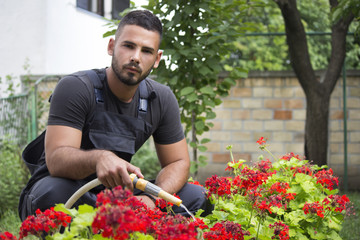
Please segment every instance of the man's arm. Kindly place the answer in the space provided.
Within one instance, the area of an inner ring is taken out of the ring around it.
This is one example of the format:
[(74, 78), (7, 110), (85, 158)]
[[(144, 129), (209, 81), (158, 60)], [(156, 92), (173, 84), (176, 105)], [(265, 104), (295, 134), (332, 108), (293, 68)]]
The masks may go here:
[(158, 157), (162, 167), (162, 169), (157, 176), (155, 184), (171, 194), (178, 192), (183, 186), (187, 181), (189, 176), (190, 162), (186, 140), (185, 138), (178, 142), (171, 144), (155, 144), (156, 149)]
[(84, 150), (80, 149), (82, 134), (80, 130), (71, 127), (56, 125), (49, 125), (47, 128), (45, 140), (46, 163), (50, 173), (52, 176), (63, 177), (73, 179), (82, 179), (96, 172), (99, 179), (106, 187), (114, 187), (120, 185), (125, 186), (132, 190), (133, 186), (128, 173), (134, 173), (139, 177), (143, 177), (139, 168), (118, 157), (110, 151), (104, 150)]

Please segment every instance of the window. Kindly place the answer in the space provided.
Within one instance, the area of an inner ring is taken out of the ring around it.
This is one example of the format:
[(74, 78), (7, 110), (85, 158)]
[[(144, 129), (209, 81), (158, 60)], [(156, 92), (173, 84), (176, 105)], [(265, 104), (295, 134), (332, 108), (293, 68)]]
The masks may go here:
[(76, 5), (77, 7), (104, 17), (109, 18), (116, 19), (120, 19), (119, 14), (119, 13), (130, 6), (130, 0), (77, 0)]

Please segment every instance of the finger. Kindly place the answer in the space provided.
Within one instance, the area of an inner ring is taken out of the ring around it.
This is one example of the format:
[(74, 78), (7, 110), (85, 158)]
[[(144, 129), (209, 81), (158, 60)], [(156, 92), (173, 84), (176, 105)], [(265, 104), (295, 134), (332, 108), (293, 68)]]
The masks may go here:
[(131, 164), (129, 164), (127, 168), (127, 169), (129, 173), (133, 173), (137, 175), (138, 178), (144, 178), (143, 174), (141, 172), (140, 168), (137, 167)]
[(112, 177), (107, 177), (106, 182), (107, 180), (107, 182), (111, 189), (112, 188), (113, 188), (117, 186), (117, 185)]
[(107, 178), (102, 178), (98, 177), (98, 178), (103, 185), (107, 188), (111, 188), (111, 187), (107, 180), (105, 179)]
[(123, 168), (119, 170), (119, 174), (121, 178), (122, 182), (122, 184), (130, 190), (133, 191), (133, 184), (130, 178), (130, 176), (127, 171), (127, 170)]

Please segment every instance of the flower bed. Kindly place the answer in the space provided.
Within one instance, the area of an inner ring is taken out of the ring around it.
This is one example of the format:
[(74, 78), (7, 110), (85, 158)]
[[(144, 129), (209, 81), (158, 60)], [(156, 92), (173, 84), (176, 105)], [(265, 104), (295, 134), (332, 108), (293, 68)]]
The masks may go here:
[[(178, 215), (171, 215), (171, 206), (163, 201), (158, 201), (158, 207), (169, 209), (167, 213), (157, 209), (149, 209), (144, 204), (133, 197), (131, 192), (118, 187), (112, 190), (105, 190), (98, 195), (96, 208), (85, 205), (81, 205), (78, 210), (74, 209), (66, 209), (63, 204), (43, 212), (37, 211), (35, 216), (29, 216), (22, 224), (19, 235), (19, 240), (31, 234), (42, 238), (46, 233), (46, 239), (71, 239), (75, 238), (92, 239), (203, 239), (211, 240), (220, 239), (282, 239), (340, 239), (339, 232), (345, 216), (351, 214), (352, 207), (348, 198), (337, 194), (338, 178), (334, 176), (331, 169), (326, 170), (326, 166), (319, 167), (291, 153), (271, 162), (261, 156), (258, 161), (251, 166), (245, 164), (244, 160), (235, 161), (232, 156), (231, 145), (229, 148), (231, 159), (226, 170), (230, 170), (233, 176), (227, 177), (212, 176), (206, 180), (205, 187), (208, 191), (207, 195), (215, 205), (213, 212), (205, 217), (200, 217), (201, 211), (196, 214), (195, 220)], [(262, 150), (272, 155), (268, 148), (264, 139), (260, 138), (257, 142)], [(0, 239), (17, 239), (12, 233), (0, 233)], [(194, 185), (199, 183), (191, 181)]]

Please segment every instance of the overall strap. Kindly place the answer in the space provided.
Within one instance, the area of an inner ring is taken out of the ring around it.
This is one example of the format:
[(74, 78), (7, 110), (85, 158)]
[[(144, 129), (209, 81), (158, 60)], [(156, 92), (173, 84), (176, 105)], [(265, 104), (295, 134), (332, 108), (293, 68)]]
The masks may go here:
[(93, 70), (87, 70), (86, 73), (92, 83), (94, 87), (94, 90), (96, 102), (97, 104), (99, 103), (103, 105), (104, 105), (104, 101), (103, 86), (101, 81), (97, 73)]
[(146, 81), (145, 79), (140, 83), (139, 87), (140, 95), (139, 99), (138, 114), (138, 118), (140, 118), (144, 120), (145, 122), (146, 118), (146, 114), (147, 112), (149, 93), (146, 85)]

